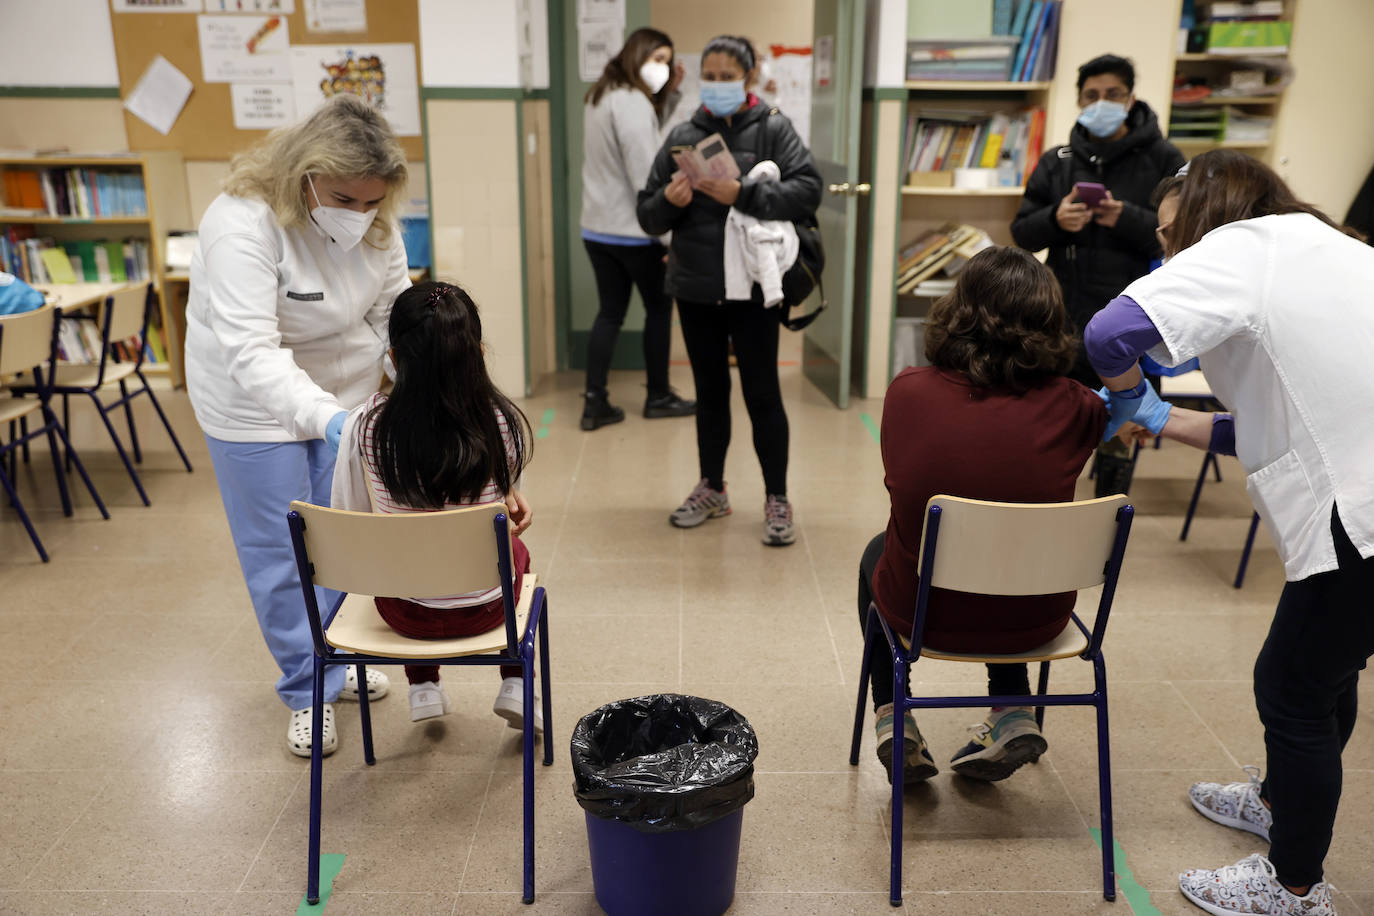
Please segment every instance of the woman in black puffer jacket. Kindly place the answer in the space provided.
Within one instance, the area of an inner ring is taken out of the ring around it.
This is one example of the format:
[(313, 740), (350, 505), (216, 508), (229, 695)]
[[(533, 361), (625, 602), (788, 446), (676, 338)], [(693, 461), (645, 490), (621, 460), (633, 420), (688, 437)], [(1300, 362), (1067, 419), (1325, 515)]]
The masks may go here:
[[(789, 430), (778, 378), (779, 308), (765, 308), (757, 283), (749, 300), (725, 299), (725, 226), (731, 207), (761, 220), (795, 221), (812, 215), (820, 204), (821, 178), (806, 147), (788, 119), (747, 91), (755, 79), (757, 60), (752, 44), (746, 39), (722, 35), (708, 43), (702, 54), (701, 93), (703, 104), (690, 121), (675, 128), (655, 158), (646, 187), (639, 193), (638, 216), (641, 227), (650, 235), (672, 234), (665, 288), (677, 300), (683, 334), (693, 372), (697, 398), (697, 433), (701, 480), (669, 520), (678, 527), (693, 527), (731, 512), (722, 474), (731, 432), (729, 354), (732, 340), (765, 484), (764, 543), (778, 547), (795, 541), (792, 510), (785, 494)], [(740, 168), (741, 179), (704, 179), (694, 192), (672, 158), (673, 147), (692, 146), (716, 132), (721, 135)], [(781, 181), (756, 181), (745, 176), (762, 160), (772, 160), (780, 169)]]

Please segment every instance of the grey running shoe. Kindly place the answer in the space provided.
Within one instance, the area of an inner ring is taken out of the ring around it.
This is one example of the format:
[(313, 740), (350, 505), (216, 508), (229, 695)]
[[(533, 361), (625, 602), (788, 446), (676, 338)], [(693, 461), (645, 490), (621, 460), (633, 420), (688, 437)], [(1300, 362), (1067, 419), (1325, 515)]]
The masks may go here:
[(680, 507), (670, 514), (670, 523), (676, 527), (689, 528), (698, 526), (710, 519), (721, 517), (731, 514), (728, 497), (724, 489), (718, 491), (711, 488), (706, 478), (702, 478)]
[(763, 543), (769, 546), (785, 546), (794, 543), (796, 535), (791, 505), (786, 496), (771, 494), (766, 498)]

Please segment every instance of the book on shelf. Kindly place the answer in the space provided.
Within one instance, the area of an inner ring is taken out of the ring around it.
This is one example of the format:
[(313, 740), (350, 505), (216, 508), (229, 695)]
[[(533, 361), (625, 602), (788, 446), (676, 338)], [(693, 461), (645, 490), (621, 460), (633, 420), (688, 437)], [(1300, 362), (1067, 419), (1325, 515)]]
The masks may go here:
[(0, 236), (0, 269), (13, 274), (31, 284), (74, 282), (107, 283), (142, 282), (151, 280), (151, 264), (148, 240), (139, 238), (119, 240), (79, 240), (60, 243), (51, 238), (37, 236), (31, 227), (10, 225)]
[[(908, 184), (925, 185), (952, 185), (955, 170), (969, 168), (1008, 169), (1002, 183), (1009, 186), (1022, 185), (1038, 159), (1044, 131), (1045, 111), (1039, 107), (1016, 112), (913, 111), (908, 117), (904, 164)], [(948, 173), (948, 180), (931, 180), (935, 173)]]
[[(907, 79), (912, 80), (1004, 81), (1036, 81), (1050, 79), (1053, 75), (1062, 0), (994, 0), (990, 10), (983, 4), (978, 15), (979, 21), (990, 21), (991, 30), (943, 29), (925, 25), (925, 19), (918, 17), (912, 20), (907, 50)], [(937, 5), (944, 8), (959, 8), (979, 5), (938, 0)]]
[(20, 208), (33, 211), (30, 215), (81, 219), (142, 217), (147, 215), (147, 199), (141, 175), (134, 171), (72, 167), (28, 168), (9, 166), (4, 171), (4, 187), (6, 210)]
[(1195, 141), (1202, 140), (1265, 143), (1269, 141), (1274, 121), (1274, 117), (1254, 114), (1231, 106), (1192, 106), (1188, 107), (1176, 107), (1171, 110), (1168, 135), (1173, 140)]
[(898, 294), (911, 294), (921, 285), (942, 272), (952, 278), (975, 253), (993, 244), (983, 230), (965, 224), (947, 223), (923, 234), (900, 249), (896, 284)]
[(1284, 12), (1282, 0), (1250, 0), (1250, 2), (1236, 2), (1236, 0), (1218, 0), (1208, 6), (1208, 14), (1212, 22), (1228, 20), (1269, 20), (1281, 18)]
[[(89, 365), (99, 362), (102, 346), (101, 329), (93, 314), (69, 317), (64, 315), (58, 330), (58, 359), (70, 364)], [(161, 328), (149, 326), (144, 353), (145, 363), (154, 364), (167, 362), (166, 353), (166, 342)], [(111, 362), (137, 362), (139, 347), (137, 336), (121, 341), (110, 342), (109, 358)]]
[(1286, 55), (1291, 41), (1292, 23), (1288, 21), (1246, 21), (1213, 21), (1208, 28), (1208, 52), (1214, 54), (1245, 56), (1268, 55)]

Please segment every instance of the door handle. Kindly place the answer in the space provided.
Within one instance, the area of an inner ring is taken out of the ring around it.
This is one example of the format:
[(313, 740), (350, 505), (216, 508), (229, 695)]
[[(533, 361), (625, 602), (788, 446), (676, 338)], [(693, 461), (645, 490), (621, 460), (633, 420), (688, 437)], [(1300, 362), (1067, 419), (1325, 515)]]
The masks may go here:
[(850, 193), (851, 196), (868, 196), (871, 191), (871, 183), (861, 183), (854, 185)]
[(828, 192), (833, 195), (842, 196), (848, 195), (851, 190), (850, 183), (846, 181), (841, 183), (828, 185)]

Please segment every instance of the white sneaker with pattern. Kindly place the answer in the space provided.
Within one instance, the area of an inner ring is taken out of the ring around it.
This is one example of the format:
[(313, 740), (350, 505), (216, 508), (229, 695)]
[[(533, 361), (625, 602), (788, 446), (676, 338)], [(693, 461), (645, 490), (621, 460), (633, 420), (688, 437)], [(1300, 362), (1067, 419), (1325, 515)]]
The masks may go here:
[(1271, 810), (1260, 800), (1260, 789), (1259, 768), (1255, 766), (1244, 766), (1250, 778), (1248, 782), (1224, 784), (1203, 782), (1193, 784), (1188, 791), (1190, 801), (1199, 813), (1216, 823), (1250, 832), (1268, 840), (1272, 819)]
[(1254, 854), (1233, 865), (1214, 870), (1194, 869), (1180, 874), (1180, 891), (1195, 905), (1214, 916), (1228, 916), (1232, 914), (1248, 914), (1258, 916), (1337, 916), (1330, 896), (1334, 888), (1326, 882), (1319, 882), (1311, 887), (1307, 894), (1300, 897), (1289, 891), (1277, 880), (1274, 867), (1264, 855)]

